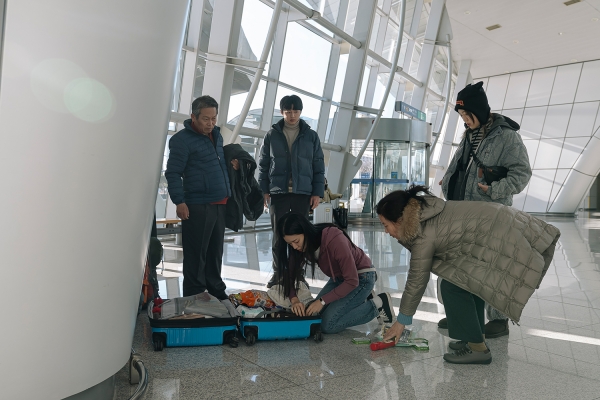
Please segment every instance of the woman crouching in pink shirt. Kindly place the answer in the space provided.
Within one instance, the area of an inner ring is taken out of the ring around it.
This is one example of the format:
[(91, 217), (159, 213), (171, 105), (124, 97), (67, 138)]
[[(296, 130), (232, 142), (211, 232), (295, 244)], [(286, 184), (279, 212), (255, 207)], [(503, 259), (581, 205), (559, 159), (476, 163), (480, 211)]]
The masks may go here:
[[(283, 294), (290, 299), (293, 312), (300, 317), (320, 313), (322, 318), (321, 328), (324, 333), (337, 333), (349, 327), (366, 323), (377, 317), (381, 322), (388, 323), (393, 322), (395, 315), (392, 307), (389, 293), (382, 293), (376, 296), (371, 293), (378, 277), (370, 259), (360, 248), (355, 245), (344, 231), (332, 224), (313, 224), (301, 214), (290, 212), (280, 219), (277, 229), (278, 239), (286, 242), (288, 246), (280, 246), (279, 263), (278, 268), (283, 278)], [(296, 292), (309, 264), (314, 279), (315, 263), (330, 279), (318, 295), (316, 300), (306, 306), (298, 299)]]

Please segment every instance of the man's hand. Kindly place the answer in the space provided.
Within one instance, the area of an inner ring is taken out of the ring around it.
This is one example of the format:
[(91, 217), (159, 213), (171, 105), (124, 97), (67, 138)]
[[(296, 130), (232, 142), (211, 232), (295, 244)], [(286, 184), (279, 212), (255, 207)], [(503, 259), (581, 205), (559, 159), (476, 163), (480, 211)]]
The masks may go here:
[(269, 208), (270, 204), (270, 195), (268, 194), (264, 194), (264, 206), (267, 208)]
[(178, 217), (182, 220), (186, 220), (189, 219), (189, 210), (186, 204), (185, 203), (181, 203), (177, 205), (176, 209), (176, 213)]
[(404, 331), (405, 326), (396, 321), (386, 332), (383, 338), (384, 343), (386, 341), (392, 340), (392, 339), (397, 343), (401, 336), (403, 331)]
[(237, 159), (233, 159), (232, 161), (231, 159), (231, 162), (233, 169), (237, 171), (238, 169), (239, 171), (239, 161)]
[(322, 310), (324, 306), (321, 303), (320, 299), (317, 299), (310, 304), (306, 310), (306, 315), (309, 316), (314, 315), (312, 314), (318, 313)]
[(479, 188), (485, 192), (483, 193), (487, 193), (487, 192), (489, 188), (489, 186), (487, 185), (481, 184), (483, 183), (478, 183)]
[(305, 316), (305, 307), (303, 303), (299, 301), (300, 300), (296, 297), (295, 297), (291, 299), (292, 305), (291, 309), (294, 314), (298, 316)]
[(439, 181), (438, 185), (440, 185), (441, 187), (443, 180), (443, 179)]
[(311, 210), (314, 210), (319, 204), (320, 200), (320, 196), (311, 196), (310, 201)]

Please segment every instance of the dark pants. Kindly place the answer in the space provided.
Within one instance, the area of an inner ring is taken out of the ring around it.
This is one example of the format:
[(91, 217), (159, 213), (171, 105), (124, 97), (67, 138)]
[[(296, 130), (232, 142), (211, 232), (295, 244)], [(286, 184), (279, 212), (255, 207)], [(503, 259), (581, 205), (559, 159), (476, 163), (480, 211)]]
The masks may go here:
[(443, 301), (447, 318), (449, 336), (455, 339), (475, 343), (480, 343), (484, 341), (483, 337), (485, 320), (484, 315), (485, 302), (477, 296), (451, 283), (444, 279), (440, 286)]
[(225, 225), (225, 205), (200, 204), (202, 205), (188, 205), (190, 219), (182, 221), (183, 271), (183, 296), (191, 296), (202, 292), (206, 290), (215, 297), (222, 299), (227, 297), (225, 293), (226, 286), (221, 277), (221, 272)]
[(271, 202), (269, 210), (273, 232), (272, 246), (273, 260), (273, 269), (277, 276), (277, 263), (278, 247), (279, 245), (277, 227), (279, 220), (287, 213), (291, 211), (299, 213), (308, 218), (308, 216), (310, 209), (310, 195), (287, 193), (289, 194), (279, 194), (271, 195)]

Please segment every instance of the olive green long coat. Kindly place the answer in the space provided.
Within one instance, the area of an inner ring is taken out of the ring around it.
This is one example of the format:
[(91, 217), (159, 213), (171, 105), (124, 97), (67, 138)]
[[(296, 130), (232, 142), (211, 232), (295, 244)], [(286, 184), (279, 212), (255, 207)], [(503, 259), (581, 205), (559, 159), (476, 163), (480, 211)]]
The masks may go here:
[(478, 296), (513, 320), (518, 322), (525, 305), (542, 280), (551, 262), (560, 233), (557, 228), (524, 212), (495, 203), (484, 202), (444, 201), (434, 196), (425, 196), (427, 206), (423, 206), (415, 199), (410, 199), (400, 220), (399, 242), (411, 252), (410, 266), (404, 292), (401, 300), (400, 313), (409, 316), (414, 315), (430, 278), (430, 272)]

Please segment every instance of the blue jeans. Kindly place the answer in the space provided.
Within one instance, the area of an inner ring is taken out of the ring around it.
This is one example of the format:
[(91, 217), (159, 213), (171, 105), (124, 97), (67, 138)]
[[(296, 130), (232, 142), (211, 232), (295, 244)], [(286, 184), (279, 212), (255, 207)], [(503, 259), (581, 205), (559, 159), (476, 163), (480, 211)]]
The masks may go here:
[[(377, 279), (377, 273), (372, 271), (364, 273), (358, 275), (359, 279), (359, 283), (357, 287), (347, 295), (340, 299), (326, 305), (321, 312), (322, 323), (321, 328), (323, 333), (337, 333), (349, 327), (366, 323), (375, 318), (378, 314), (378, 310), (373, 300), (366, 300), (372, 290)], [(330, 279), (317, 296), (317, 300), (343, 283), (342, 278), (336, 278), (336, 280)]]

